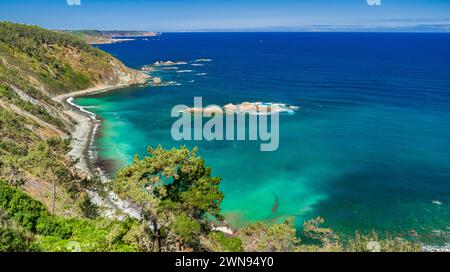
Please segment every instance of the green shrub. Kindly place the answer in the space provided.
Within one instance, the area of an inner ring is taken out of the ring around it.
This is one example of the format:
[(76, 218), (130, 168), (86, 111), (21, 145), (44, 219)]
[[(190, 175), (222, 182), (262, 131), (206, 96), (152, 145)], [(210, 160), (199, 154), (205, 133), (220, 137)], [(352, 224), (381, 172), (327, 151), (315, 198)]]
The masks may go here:
[[(85, 219), (67, 219), (54, 216), (49, 213), (42, 204), (34, 200), (18, 189), (10, 187), (4, 181), (0, 181), (0, 210), (3, 211), (5, 217), (15, 222), (26, 231), (34, 234), (36, 239), (31, 243), (23, 233), (9, 229), (1, 228), (0, 233), (0, 237), (4, 243), (11, 243), (11, 247), (0, 246), (5, 251), (13, 251), (13, 247), (21, 251), (38, 249), (44, 251), (48, 251), (52, 252), (59, 251), (63, 252), (70, 251), (74, 242), (80, 245), (82, 251), (90, 252), (117, 251), (137, 251), (137, 244), (128, 242), (126, 238), (131, 231), (136, 227), (137, 222), (133, 220), (127, 220), (123, 222), (115, 221), (104, 219), (93, 220)], [(21, 241), (25, 241), (22, 247), (20, 246)]]
[(93, 219), (97, 218), (99, 215), (99, 211), (98, 206), (93, 203), (92, 202), (90, 198), (87, 194), (84, 194), (78, 204), (79, 207), (81, 211), (86, 218)]
[(32, 249), (31, 244), (33, 238), (31, 234), (19, 226), (15, 223), (8, 220), (5, 216), (2, 210), (0, 210), (0, 252), (23, 252), (28, 251)]
[(184, 214), (180, 214), (182, 215), (176, 216), (176, 217), (173, 224), (173, 229), (177, 236), (181, 237), (185, 243), (190, 244), (195, 244), (199, 237), (201, 229), (201, 225), (196, 221), (190, 218), (186, 215)]
[(40, 219), (48, 217), (49, 215), (45, 208), (42, 204), (38, 202), (33, 200), (24, 193), (18, 190), (7, 185), (5, 181), (0, 181), (0, 209), (4, 211), (7, 217), (9, 217), (13, 219), (26, 229), (30, 231), (35, 232), (37, 229), (38, 224)]
[(242, 241), (237, 237), (226, 236), (224, 233), (220, 232), (211, 232), (208, 236), (209, 239), (214, 243), (218, 245), (217, 251), (226, 252), (243, 252)]
[(421, 250), (421, 246), (417, 243), (415, 243), (399, 237), (391, 237), (381, 238), (376, 232), (372, 232), (369, 234), (365, 235), (358, 233), (356, 233), (355, 237), (349, 240), (345, 245), (345, 251), (354, 252), (370, 252), (374, 251), (387, 252), (417, 252)]

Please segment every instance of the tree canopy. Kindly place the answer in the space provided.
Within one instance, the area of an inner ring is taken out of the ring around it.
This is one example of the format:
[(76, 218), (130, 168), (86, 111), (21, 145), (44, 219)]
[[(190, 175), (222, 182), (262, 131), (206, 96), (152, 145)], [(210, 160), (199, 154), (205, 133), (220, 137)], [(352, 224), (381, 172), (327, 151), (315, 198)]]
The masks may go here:
[(198, 149), (190, 150), (185, 147), (168, 150), (159, 147), (155, 149), (149, 148), (148, 152), (149, 156), (142, 159), (136, 157), (132, 164), (119, 172), (113, 182), (113, 189), (121, 196), (130, 200), (140, 207), (142, 219), (150, 221), (150, 226), (148, 230), (153, 236), (153, 250), (169, 250), (167, 242), (172, 239), (177, 241), (178, 250), (186, 250), (190, 248), (199, 249), (200, 237), (203, 233), (206, 237), (210, 231), (210, 225), (207, 217), (212, 216), (219, 220), (223, 219), (220, 206), (224, 197), (219, 187), (221, 180), (217, 177), (212, 177), (210, 168), (205, 166), (204, 160), (197, 155)]

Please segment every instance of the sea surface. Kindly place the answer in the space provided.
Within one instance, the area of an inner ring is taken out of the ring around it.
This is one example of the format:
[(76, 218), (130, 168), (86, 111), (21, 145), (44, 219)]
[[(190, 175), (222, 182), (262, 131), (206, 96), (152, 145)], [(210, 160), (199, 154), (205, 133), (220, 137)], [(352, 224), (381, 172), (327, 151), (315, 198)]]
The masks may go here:
[[(237, 227), (256, 221), (277, 222), (293, 215), (299, 227), (305, 219), (321, 216), (338, 232), (345, 234), (375, 230), (406, 235), (418, 232), (422, 240), (448, 239), (450, 228), (450, 34), (360, 33), (168, 33), (155, 38), (138, 38), (134, 41), (98, 46), (137, 70), (156, 61), (184, 61), (175, 68), (156, 67), (152, 74), (171, 84), (164, 87), (136, 87), (75, 99), (76, 103), (96, 114), (103, 122), (93, 147), (110, 174), (131, 162), (135, 154), (145, 155), (148, 146), (177, 147), (181, 145), (199, 146), (200, 154), (213, 169), (213, 174), (221, 177), (225, 197), (223, 209), (229, 223)], [(283, 103), (300, 107), (295, 113), (280, 115), (280, 148), (275, 152), (260, 152), (260, 142), (222, 141), (173, 141), (170, 128), (176, 119), (170, 116), (172, 107), (179, 104), (193, 106), (194, 97), (203, 97), (203, 105), (251, 102), (266, 102)]]

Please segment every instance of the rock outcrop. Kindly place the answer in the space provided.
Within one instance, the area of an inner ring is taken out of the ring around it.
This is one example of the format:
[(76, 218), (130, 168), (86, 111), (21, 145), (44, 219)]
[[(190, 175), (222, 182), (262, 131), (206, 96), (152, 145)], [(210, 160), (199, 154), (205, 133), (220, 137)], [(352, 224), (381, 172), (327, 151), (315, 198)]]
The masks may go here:
[(268, 115), (276, 113), (292, 113), (300, 108), (293, 106), (289, 106), (285, 104), (279, 103), (245, 102), (242, 103), (235, 105), (230, 103), (222, 107), (216, 106), (209, 106), (205, 108), (188, 108), (183, 112), (199, 114), (202, 113), (209, 115), (214, 114), (234, 114), (239, 113), (262, 114), (266, 114)]

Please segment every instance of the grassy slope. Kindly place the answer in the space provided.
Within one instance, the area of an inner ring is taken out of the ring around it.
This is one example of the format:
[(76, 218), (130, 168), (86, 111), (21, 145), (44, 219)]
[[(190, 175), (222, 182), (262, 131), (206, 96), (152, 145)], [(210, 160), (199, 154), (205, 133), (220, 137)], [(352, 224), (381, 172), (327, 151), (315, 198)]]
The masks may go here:
[(134, 72), (125, 67), (122, 63), (103, 51), (90, 46), (80, 39), (68, 34), (49, 31), (38, 27), (8, 23), (0, 23), (0, 82), (15, 84), (19, 81), (19, 87), (31, 95), (42, 97), (42, 90), (50, 94), (61, 94), (87, 88), (100, 84), (114, 84), (120, 81), (119, 75), (121, 72), (130, 74)]

